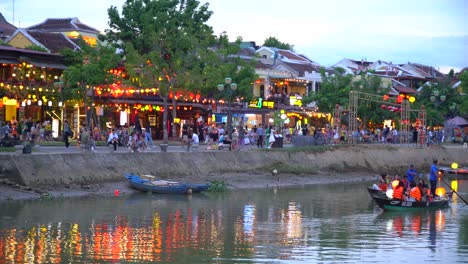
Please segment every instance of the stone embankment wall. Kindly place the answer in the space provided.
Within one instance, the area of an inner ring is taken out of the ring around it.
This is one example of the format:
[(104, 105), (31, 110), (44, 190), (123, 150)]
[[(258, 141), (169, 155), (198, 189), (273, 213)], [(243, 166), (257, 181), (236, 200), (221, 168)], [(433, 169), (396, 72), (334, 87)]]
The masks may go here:
[(0, 177), (24, 185), (34, 187), (110, 181), (123, 179), (122, 173), (127, 172), (156, 175), (163, 178), (174, 176), (178, 178), (202, 176), (204, 180), (216, 180), (217, 175), (233, 173), (267, 173), (272, 168), (280, 168), (285, 174), (289, 170), (293, 173), (312, 171), (316, 173), (329, 171), (342, 172), (353, 171), (379, 173), (383, 172), (394, 173), (404, 173), (409, 164), (413, 164), (423, 172), (428, 172), (431, 163), (434, 158), (438, 159), (440, 165), (448, 165), (455, 161), (461, 164), (468, 165), (468, 150), (460, 148), (446, 148), (442, 147), (420, 148), (397, 147), (371, 145), (367, 146), (340, 146), (323, 152), (282, 150), (226, 152), (198, 152), (194, 153), (178, 152), (156, 153), (123, 153), (101, 154), (35, 154), (31, 155), (15, 154), (0, 154)]

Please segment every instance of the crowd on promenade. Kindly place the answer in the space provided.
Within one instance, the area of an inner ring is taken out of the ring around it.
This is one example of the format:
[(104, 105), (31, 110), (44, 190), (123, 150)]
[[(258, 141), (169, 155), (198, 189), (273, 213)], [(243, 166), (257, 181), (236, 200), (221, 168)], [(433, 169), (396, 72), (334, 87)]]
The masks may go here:
[[(270, 125), (237, 126), (229, 132), (225, 123), (217, 123), (209, 124), (201, 122), (191, 126), (184, 124), (177, 137), (189, 152), (199, 148), (200, 143), (205, 143), (208, 149), (219, 149), (225, 147), (231, 150), (236, 150), (245, 145), (253, 145), (259, 148), (269, 148), (274, 147), (275, 138), (281, 137), (285, 143), (291, 143), (293, 136), (312, 136), (325, 145), (347, 144), (349, 135), (354, 137), (354, 142), (363, 143), (373, 143), (396, 144), (400, 143), (400, 133), (397, 129), (386, 126), (382, 129), (378, 128), (372, 129), (362, 127), (350, 135), (346, 127), (333, 127), (328, 123), (322, 128), (317, 128), (309, 124), (301, 127), (288, 126), (278, 127)], [(65, 120), (62, 136), (65, 146), (70, 147), (69, 138), (76, 138), (85, 150), (93, 150), (98, 142), (105, 142), (113, 146), (114, 152), (119, 147), (127, 147), (129, 151), (134, 152), (144, 151), (155, 147), (153, 140), (153, 134), (148, 122), (146, 127), (142, 127), (141, 122), (137, 122), (133, 125), (102, 129), (98, 126), (89, 127), (82, 123), (77, 130), (72, 129)], [(0, 140), (10, 139), (20, 142), (31, 142), (39, 145), (41, 142), (54, 140), (51, 121), (37, 122), (28, 117), (18, 122), (14, 116), (10, 121), (0, 123)], [(418, 143), (418, 133), (424, 132), (427, 145), (441, 143), (445, 141), (444, 129), (419, 131), (411, 127), (409, 138), (411, 143)], [(78, 131), (77, 135), (72, 131)]]

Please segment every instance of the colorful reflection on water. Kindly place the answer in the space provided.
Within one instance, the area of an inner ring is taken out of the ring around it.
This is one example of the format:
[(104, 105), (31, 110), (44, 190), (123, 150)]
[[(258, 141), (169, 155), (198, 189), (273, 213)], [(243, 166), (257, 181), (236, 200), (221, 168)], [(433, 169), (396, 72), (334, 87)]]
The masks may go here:
[[(248, 190), (219, 195), (211, 195), (187, 197), (143, 195), (113, 198), (12, 202), (0, 205), (0, 264), (5, 263), (236, 263), (261, 262), (278, 263), (301, 262), (364, 262), (385, 263), (395, 249), (402, 255), (395, 260), (421, 255), (435, 261), (441, 255), (452, 255), (448, 260), (459, 261), (468, 257), (468, 212), (456, 198), (450, 208), (443, 210), (406, 213), (383, 213), (371, 203), (363, 184), (345, 186), (322, 186), (318, 187), (257, 190)], [(459, 183), (459, 188), (465, 188), (466, 184)]]

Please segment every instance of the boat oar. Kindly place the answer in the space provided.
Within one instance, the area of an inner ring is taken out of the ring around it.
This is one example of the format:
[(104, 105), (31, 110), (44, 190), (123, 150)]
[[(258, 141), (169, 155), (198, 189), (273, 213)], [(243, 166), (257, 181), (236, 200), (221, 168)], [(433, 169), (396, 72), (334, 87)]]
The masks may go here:
[(449, 185), (442, 179), (441, 179), (444, 184), (451, 189), (451, 191), (455, 193), (467, 206), (468, 204), (468, 202), (457, 192), (453, 189), (452, 189), (450, 185)]

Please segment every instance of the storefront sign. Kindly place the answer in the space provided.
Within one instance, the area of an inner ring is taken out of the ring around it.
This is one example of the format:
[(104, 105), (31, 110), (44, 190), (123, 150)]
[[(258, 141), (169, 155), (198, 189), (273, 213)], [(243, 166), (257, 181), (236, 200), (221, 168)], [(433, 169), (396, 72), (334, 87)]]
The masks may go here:
[(148, 119), (149, 118), (150, 127), (151, 126), (156, 126), (156, 115), (149, 115)]
[(267, 101), (262, 99), (264, 98), (258, 98), (258, 99), (251, 101), (248, 106), (250, 108), (266, 108), (273, 109), (274, 107), (274, 101)]
[(302, 105), (302, 97), (298, 96), (290, 96), (290, 105), (299, 106), (301, 107)]

